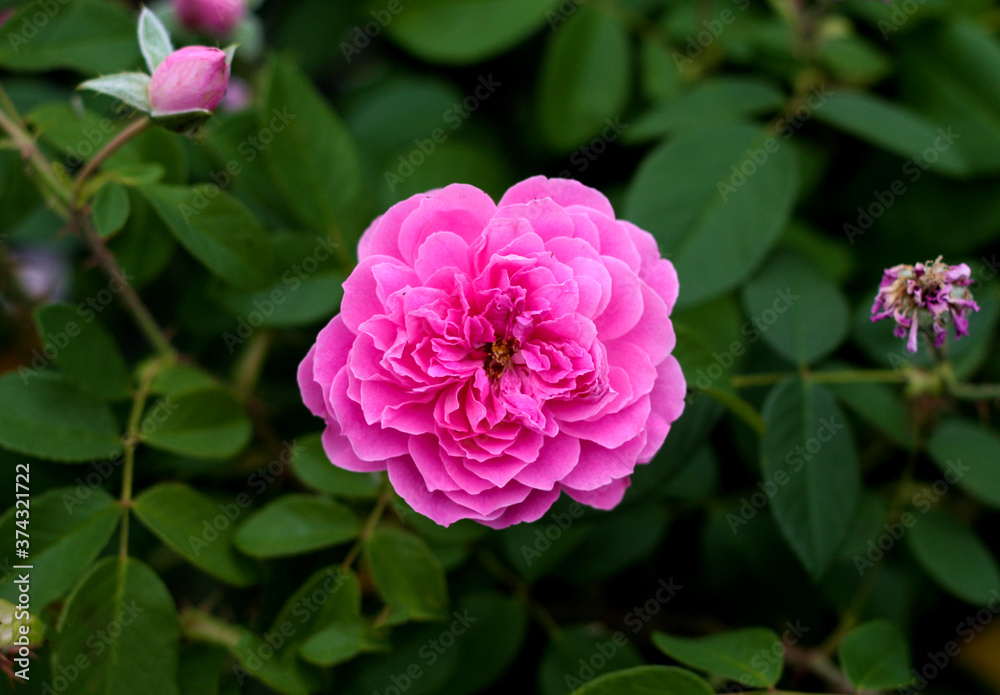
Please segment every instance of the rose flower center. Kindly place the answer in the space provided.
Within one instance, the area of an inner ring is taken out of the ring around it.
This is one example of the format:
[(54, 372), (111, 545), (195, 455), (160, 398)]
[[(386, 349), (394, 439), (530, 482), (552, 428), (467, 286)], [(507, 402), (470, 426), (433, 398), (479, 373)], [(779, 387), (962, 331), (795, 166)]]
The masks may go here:
[(517, 350), (517, 343), (511, 339), (498, 339), (493, 343), (484, 347), (484, 350), (487, 354), (485, 360), (485, 369), (487, 374), (491, 380), (497, 380)]

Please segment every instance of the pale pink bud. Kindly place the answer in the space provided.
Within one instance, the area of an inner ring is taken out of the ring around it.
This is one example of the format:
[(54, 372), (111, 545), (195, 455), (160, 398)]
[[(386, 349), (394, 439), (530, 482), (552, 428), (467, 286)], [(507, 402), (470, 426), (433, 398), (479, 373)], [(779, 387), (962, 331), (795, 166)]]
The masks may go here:
[(176, 14), (183, 25), (191, 31), (209, 34), (220, 37), (227, 37), (242, 20), (246, 13), (246, 5), (244, 0), (173, 0), (173, 6)]
[(174, 51), (159, 65), (153, 74), (149, 86), (149, 98), (154, 114), (168, 114), (199, 110), (213, 111), (224, 98), (229, 80), (230, 68), (226, 53), (218, 48), (191, 46)]

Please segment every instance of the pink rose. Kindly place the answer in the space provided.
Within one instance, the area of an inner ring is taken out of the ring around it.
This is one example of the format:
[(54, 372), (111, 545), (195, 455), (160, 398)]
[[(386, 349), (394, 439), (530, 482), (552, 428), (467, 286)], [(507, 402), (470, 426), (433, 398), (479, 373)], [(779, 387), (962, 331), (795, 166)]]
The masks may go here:
[(458, 184), (402, 201), (374, 222), (359, 243), (360, 263), (345, 282), (341, 311), (323, 330), (298, 370), (304, 403), (327, 423), (322, 442), (333, 464), (351, 471), (387, 471), (393, 487), (415, 510), (446, 526), (465, 517), (496, 528), (540, 518), (564, 491), (578, 502), (610, 510), (621, 501), (636, 463), (649, 463), (684, 407), (685, 379), (671, 351), (675, 341), (670, 315), (679, 289), (673, 264), (661, 258), (652, 235), (618, 219), (604, 195), (575, 181), (534, 177), (512, 187), (497, 205), (476, 187)]
[(226, 93), (230, 74), (230, 68), (226, 53), (218, 48), (190, 46), (172, 52), (153, 72), (149, 86), (149, 99), (155, 116), (199, 110), (212, 111), (219, 105)]
[(246, 5), (244, 0), (173, 0), (173, 7), (176, 14), (183, 25), (191, 31), (208, 34), (219, 37), (227, 37), (243, 19), (246, 14)]

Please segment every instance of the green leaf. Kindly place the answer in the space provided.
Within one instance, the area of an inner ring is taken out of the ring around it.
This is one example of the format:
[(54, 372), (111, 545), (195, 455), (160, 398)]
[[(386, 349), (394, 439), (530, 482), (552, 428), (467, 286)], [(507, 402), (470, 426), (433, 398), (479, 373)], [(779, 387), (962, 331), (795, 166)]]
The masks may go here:
[[(177, 677), (180, 629), (173, 599), (159, 577), (146, 565), (132, 558), (122, 559), (116, 556), (101, 560), (81, 582), (69, 599), (58, 624), (58, 631), (52, 643), (52, 672), (66, 673), (68, 668), (75, 668), (79, 674), (73, 684), (73, 692), (82, 695), (110, 693), (117, 695), (179, 695)], [(89, 660), (89, 667), (80, 669), (80, 655)]]
[(347, 471), (334, 465), (325, 453), (320, 432), (296, 439), (292, 465), (294, 474), (306, 485), (316, 491), (349, 498), (372, 499), (377, 496), (379, 485), (378, 478), (370, 474)]
[(683, 288), (678, 304), (691, 305), (720, 294), (740, 284), (764, 258), (788, 223), (797, 188), (797, 160), (788, 144), (749, 124), (735, 124), (720, 130), (711, 128), (683, 132), (645, 157), (626, 194), (626, 218), (655, 235), (662, 253), (674, 261)]
[(894, 68), (887, 56), (870, 42), (858, 36), (849, 35), (833, 36), (821, 45), (817, 58), (830, 70), (832, 75), (840, 81), (849, 83), (872, 84), (893, 73)]
[(708, 683), (690, 672), (679, 668), (659, 666), (641, 666), (599, 676), (574, 692), (574, 695), (651, 695), (655, 693), (663, 695), (711, 695), (715, 692)]
[(783, 668), (783, 660), (774, 658), (772, 651), (776, 645), (782, 645), (778, 635), (766, 628), (749, 628), (696, 638), (682, 638), (659, 632), (654, 633), (653, 642), (664, 653), (685, 665), (736, 681), (745, 687), (770, 688), (780, 679)]
[(251, 422), (242, 404), (228, 391), (220, 387), (214, 387), (173, 395), (169, 394), (148, 407), (141, 424), (140, 430), (142, 441), (152, 447), (197, 458), (212, 459), (224, 459), (236, 455), (249, 443), (252, 432)]
[[(817, 120), (855, 136), (869, 143), (906, 159), (919, 155), (929, 148), (935, 149), (935, 141), (944, 143), (938, 128), (917, 114), (873, 95), (854, 91), (838, 91), (827, 97), (827, 101), (813, 112)], [(958, 148), (949, 147), (945, 149), (938, 148), (938, 157), (933, 166), (937, 172), (961, 177), (969, 172), (969, 168)]]
[(229, 284), (244, 289), (255, 289), (267, 286), (274, 278), (270, 241), (257, 219), (239, 200), (209, 184), (191, 187), (183, 186), (152, 184), (139, 188), (171, 232), (188, 251), (211, 271)]
[(896, 388), (884, 384), (856, 382), (855, 383), (831, 384), (827, 386), (847, 408), (864, 420), (870, 423), (899, 447), (909, 450), (914, 444), (914, 433), (904, 405)]
[(0, 445), (11, 450), (45, 459), (70, 463), (91, 461), (110, 457), (121, 451), (118, 425), (112, 412), (106, 403), (78, 389), (66, 379), (43, 373), (37, 373), (22, 367), (19, 374), (10, 373), (0, 377)]
[[(30, 500), (30, 559), (34, 569), (31, 574), (31, 604), (38, 611), (62, 596), (73, 586), (106, 545), (121, 518), (121, 510), (115, 499), (99, 487), (78, 486), (52, 489)], [(0, 519), (0, 530), (4, 552), (2, 557), (15, 558), (16, 522), (22, 518), (17, 515), (17, 508), (11, 507)], [(0, 580), (0, 598), (16, 602), (20, 592), (14, 582), (16, 573), (6, 573)], [(107, 467), (108, 474), (114, 469), (111, 461), (101, 464)]]
[(990, 550), (975, 533), (952, 516), (943, 512), (929, 511), (909, 531), (906, 537), (912, 552), (926, 573), (945, 590), (960, 599), (974, 605), (986, 606), (1000, 590), (1000, 569)]
[(882, 620), (865, 623), (851, 630), (843, 639), (839, 648), (839, 661), (846, 675), (856, 690), (887, 690), (908, 685), (912, 679), (909, 651), (904, 635), (893, 623)]
[[(612, 632), (598, 623), (562, 629), (558, 635), (553, 637), (542, 656), (539, 672), (539, 692), (543, 695), (564, 695), (575, 686), (606, 673), (614, 671), (626, 673), (620, 670), (640, 666), (644, 661), (623, 631)], [(637, 619), (633, 612), (625, 617), (634, 633), (641, 629), (641, 622), (637, 628), (632, 621)], [(676, 672), (681, 669), (669, 669)]]
[(1000, 508), (1000, 462), (997, 455), (1000, 450), (1000, 438), (993, 432), (971, 422), (957, 419), (944, 421), (935, 431), (928, 442), (930, 457), (944, 474), (949, 483), (956, 484), (968, 494), (993, 508)]
[(162, 61), (174, 50), (167, 30), (157, 16), (144, 6), (140, 12), (138, 27), (138, 38), (142, 54), (150, 73), (154, 72)]
[(26, 4), (0, 28), (0, 66), (13, 70), (38, 71), (66, 68), (89, 74), (111, 73), (135, 65), (139, 57), (135, 33), (135, 21), (131, 12), (124, 6), (99, 0), (76, 0), (66, 3), (53, 4), (47, 0)]
[(326, 498), (302, 494), (289, 494), (279, 498), (251, 516), (238, 530), (235, 541), (240, 550), (251, 556), (266, 558), (301, 554), (340, 544), (357, 537), (361, 527), (360, 521), (349, 508)]
[(112, 97), (140, 111), (148, 113), (152, 111), (149, 95), (150, 76), (144, 73), (134, 72), (121, 72), (114, 74), (88, 80), (79, 85), (79, 89), (89, 90)]
[(65, 160), (67, 165), (76, 165), (89, 159), (106, 142), (116, 135), (119, 126), (110, 118), (104, 118), (89, 110), (75, 108), (67, 104), (57, 102), (44, 104), (27, 113), (26, 119), (37, 133), (40, 139), (58, 149), (60, 153), (67, 155)]
[[(363, 194), (361, 170), (354, 144), (340, 119), (309, 81), (291, 62), (276, 58), (266, 73), (259, 127), (273, 134), (273, 142), (261, 148), (261, 154), (275, 187), (302, 225), (308, 228), (322, 230), (338, 241), (348, 256), (352, 254), (363, 227), (370, 221), (361, 205)], [(416, 9), (413, 5), (407, 8), (408, 13)]]
[(278, 649), (297, 649), (300, 655), (311, 663), (321, 666), (330, 666), (349, 659), (363, 650), (368, 627), (361, 616), (361, 586), (355, 574), (338, 566), (331, 566), (315, 572), (288, 600), (273, 622), (268, 632), (272, 634), (283, 634), (287, 639), (286, 645)]
[[(148, 183), (186, 184), (189, 178), (190, 156), (186, 140), (182, 135), (171, 132), (165, 128), (150, 128), (137, 136), (108, 158), (101, 170), (125, 185), (141, 186), (144, 182), (128, 180), (143, 177), (142, 169), (153, 164), (161, 169), (156, 179)], [(205, 199), (195, 197), (193, 211), (187, 210), (189, 218), (199, 210)], [(207, 196), (213, 196), (215, 188), (210, 185), (202, 188)]]
[(900, 41), (899, 67), (904, 99), (926, 114), (930, 120), (958, 135), (954, 147), (969, 165), (972, 173), (992, 173), (1000, 171), (1000, 82), (996, 79), (1000, 71), (1000, 44), (986, 29), (967, 19), (962, 19), (940, 26), (932, 31), (917, 32)]
[(78, 384), (80, 388), (103, 399), (114, 400), (129, 398), (131, 391), (131, 379), (126, 363), (112, 337), (94, 318), (94, 314), (83, 314), (73, 307), (63, 304), (53, 304), (37, 309), (35, 317), (47, 354), (53, 354), (55, 363), (63, 373)]
[(511, 48), (542, 26), (558, 4), (558, 0), (409, 0), (387, 26), (388, 35), (415, 55), (433, 62), (456, 64), (476, 63)]
[(321, 667), (329, 667), (347, 661), (361, 653), (365, 629), (364, 622), (360, 620), (338, 622), (326, 627), (309, 637), (299, 650), (300, 656), (308, 662)]
[(285, 650), (276, 655), (272, 645), (263, 638), (241, 627), (242, 638), (237, 646), (231, 650), (243, 669), (275, 691), (287, 695), (310, 695), (319, 691), (322, 684), (319, 671), (299, 658), (298, 654), (293, 650)]
[[(707, 123), (713, 123), (721, 127), (728, 123), (738, 123), (749, 117), (776, 111), (784, 105), (785, 95), (773, 82), (756, 77), (726, 76), (705, 79), (699, 82), (691, 91), (659, 105), (653, 110), (640, 116), (622, 138), (629, 143), (646, 142), (683, 129), (703, 127)], [(671, 68), (676, 74), (676, 68), (671, 64)]]
[(769, 493), (771, 510), (780, 529), (813, 579), (822, 578), (851, 527), (860, 492), (860, 472), (852, 434), (846, 419), (827, 390), (813, 383), (794, 378), (783, 382), (769, 392), (762, 410), (766, 431), (761, 442), (764, 486), (774, 491)]
[(423, 541), (411, 533), (383, 527), (375, 529), (365, 545), (364, 555), (380, 594), (392, 610), (390, 624), (411, 620), (435, 620), (443, 617), (448, 601), (444, 571), (436, 558)]
[(91, 204), (93, 218), (96, 229), (102, 238), (108, 239), (122, 229), (127, 222), (130, 211), (130, 202), (128, 191), (121, 185), (112, 181), (103, 186), (94, 198)]
[(464, 595), (456, 604), (452, 615), (454, 619), (449, 625), (450, 631), (456, 635), (454, 648), (458, 651), (457, 665), (446, 683), (439, 691), (451, 695), (470, 695), (484, 691), (504, 674), (513, 663), (518, 654), (527, 635), (528, 617), (524, 604), (515, 599), (492, 592), (483, 591)]
[(151, 386), (151, 393), (177, 396), (220, 387), (220, 383), (209, 373), (192, 365), (180, 363), (167, 367), (158, 372)]
[[(252, 321), (254, 326), (286, 327), (306, 324), (331, 317), (337, 313), (343, 293), (343, 285), (346, 275), (337, 262), (333, 250), (335, 244), (332, 239), (319, 236), (284, 233), (272, 236), (272, 252), (278, 267), (287, 269), (278, 280), (265, 289), (254, 292), (245, 292), (222, 286), (214, 292), (222, 305), (245, 321)], [(230, 337), (226, 337), (227, 344), (234, 344)], [(238, 340), (238, 335), (229, 334), (234, 340)]]
[[(593, 8), (583, 7), (576, 11), (550, 38), (542, 61), (539, 89), (539, 109), (541, 130), (546, 140), (555, 150), (568, 151), (603, 132), (607, 133), (614, 120), (622, 115), (628, 99), (631, 80), (630, 71), (629, 38), (625, 29), (611, 17)], [(617, 138), (617, 129), (611, 129)]]
[(200, 569), (233, 586), (249, 586), (257, 580), (252, 563), (234, 551), (233, 540), (237, 520), (251, 502), (246, 492), (230, 500), (218, 503), (182, 483), (164, 483), (145, 490), (134, 502), (134, 510), (140, 521), (169, 547)]
[(847, 302), (840, 290), (807, 259), (795, 253), (783, 251), (776, 254), (744, 288), (742, 295), (745, 310), (765, 341), (780, 355), (796, 365), (807, 365), (817, 362), (837, 348), (848, 334), (849, 324), (849, 310)]
[(670, 519), (663, 508), (648, 505), (618, 511), (595, 523), (578, 522), (586, 531), (585, 537), (560, 563), (560, 575), (575, 583), (589, 584), (611, 576), (631, 566), (638, 565), (652, 556), (666, 534)]
[(225, 649), (202, 643), (188, 643), (181, 648), (178, 675), (179, 688), (183, 695), (220, 695), (219, 680), (230, 659)]

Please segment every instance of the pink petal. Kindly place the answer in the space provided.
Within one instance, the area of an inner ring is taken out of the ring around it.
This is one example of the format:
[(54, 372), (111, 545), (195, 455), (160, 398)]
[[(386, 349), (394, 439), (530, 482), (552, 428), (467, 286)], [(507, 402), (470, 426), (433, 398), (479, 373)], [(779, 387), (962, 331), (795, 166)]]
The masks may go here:
[(625, 334), (634, 327), (643, 314), (643, 303), (640, 279), (625, 263), (618, 259), (605, 256), (602, 257), (611, 276), (612, 284), (611, 298), (606, 308), (595, 320), (602, 341), (607, 342)]
[(496, 211), (496, 206), (487, 195), (477, 188), (464, 184), (453, 184), (422, 197), (417, 208), (411, 212), (400, 227), (398, 241), (403, 260), (412, 265), (416, 257), (416, 252), (427, 238), (436, 232), (447, 231), (454, 232), (470, 244), (481, 234)]
[(599, 509), (608, 510), (612, 509), (620, 503), (631, 482), (629, 478), (617, 479), (602, 487), (591, 491), (577, 490), (567, 487), (563, 487), (567, 494), (579, 503)]
[(557, 178), (549, 179), (542, 176), (535, 176), (516, 184), (505, 193), (498, 205), (499, 209), (512, 204), (523, 203), (539, 198), (550, 198), (563, 207), (575, 205), (591, 208), (609, 216), (614, 217), (614, 210), (607, 198), (597, 191), (574, 180)]
[(314, 344), (298, 367), (297, 378), (303, 400), (308, 409), (316, 416), (324, 417), (328, 414), (322, 389), (316, 381), (313, 374), (314, 357), (317, 348)]
[(556, 488), (556, 483), (560, 481), (574, 468), (578, 465), (581, 445), (579, 439), (562, 433), (552, 438), (547, 438), (537, 460), (520, 471), (514, 479), (518, 482), (533, 488), (543, 490), (552, 490)]
[(650, 394), (651, 404), (651, 412), (647, 424), (647, 443), (638, 456), (639, 463), (645, 463), (651, 460), (663, 444), (673, 422), (679, 418), (685, 408), (686, 383), (678, 361), (671, 356), (658, 365), (656, 382)]

